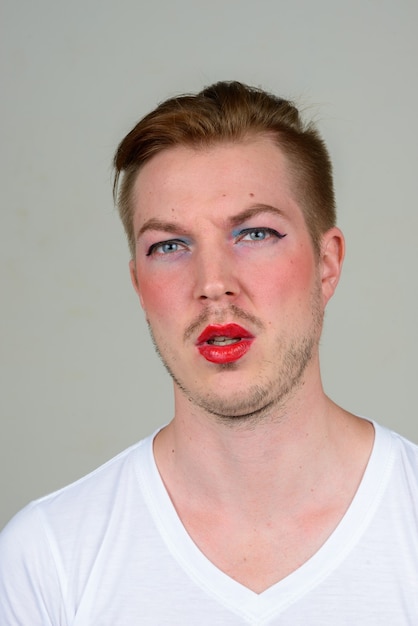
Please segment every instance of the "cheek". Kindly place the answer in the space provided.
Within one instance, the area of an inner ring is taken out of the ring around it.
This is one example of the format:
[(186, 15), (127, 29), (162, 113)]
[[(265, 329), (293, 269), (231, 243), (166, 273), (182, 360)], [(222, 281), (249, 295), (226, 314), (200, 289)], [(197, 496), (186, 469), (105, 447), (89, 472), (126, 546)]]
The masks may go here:
[(181, 304), (181, 286), (175, 281), (167, 275), (149, 276), (146, 277), (139, 275), (140, 293), (141, 303), (145, 313), (150, 322), (162, 319), (167, 325), (170, 319), (176, 320), (177, 315), (177, 309)]
[(316, 262), (307, 255), (302, 256), (292, 263), (289, 272), (288, 280), (292, 288), (303, 295), (306, 291), (310, 292), (317, 279), (317, 275)]
[(273, 301), (281, 301), (285, 302), (292, 298), (303, 299), (305, 295), (311, 293), (313, 287), (316, 283), (317, 275), (315, 270), (315, 266), (310, 258), (305, 256), (284, 261), (280, 259), (271, 264), (268, 270), (257, 272), (253, 283), (257, 285), (259, 293), (264, 294), (267, 299)]

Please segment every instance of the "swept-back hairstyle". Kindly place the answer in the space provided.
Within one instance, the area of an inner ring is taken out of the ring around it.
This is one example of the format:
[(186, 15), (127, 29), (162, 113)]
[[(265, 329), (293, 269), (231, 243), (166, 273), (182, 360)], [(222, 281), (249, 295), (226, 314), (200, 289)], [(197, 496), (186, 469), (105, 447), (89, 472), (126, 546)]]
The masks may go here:
[(256, 136), (265, 135), (271, 137), (284, 154), (289, 167), (294, 195), (303, 212), (315, 249), (319, 250), (321, 235), (334, 225), (336, 219), (331, 160), (324, 142), (313, 124), (304, 122), (298, 110), (292, 102), (238, 82), (218, 82), (204, 89), (196, 95), (183, 95), (166, 100), (141, 120), (120, 143), (114, 158), (114, 196), (127, 236), (131, 253), (135, 257), (135, 241), (133, 226), (132, 190), (140, 168), (156, 154), (171, 147), (188, 146), (197, 149), (225, 142), (237, 142)]

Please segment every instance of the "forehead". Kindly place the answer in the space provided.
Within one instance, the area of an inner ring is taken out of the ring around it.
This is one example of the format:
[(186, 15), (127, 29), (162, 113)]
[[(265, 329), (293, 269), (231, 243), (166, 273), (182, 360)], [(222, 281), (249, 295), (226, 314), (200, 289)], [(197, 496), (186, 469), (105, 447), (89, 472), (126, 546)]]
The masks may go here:
[(228, 212), (242, 211), (246, 203), (263, 203), (282, 208), (285, 204), (297, 206), (291, 187), (291, 179), (290, 170), (285, 155), (270, 137), (260, 136), (239, 142), (221, 143), (202, 148), (181, 146), (165, 149), (147, 162), (138, 173), (133, 189), (132, 197), (135, 226), (148, 219), (163, 213), (176, 213), (185, 208), (192, 215), (223, 205)]

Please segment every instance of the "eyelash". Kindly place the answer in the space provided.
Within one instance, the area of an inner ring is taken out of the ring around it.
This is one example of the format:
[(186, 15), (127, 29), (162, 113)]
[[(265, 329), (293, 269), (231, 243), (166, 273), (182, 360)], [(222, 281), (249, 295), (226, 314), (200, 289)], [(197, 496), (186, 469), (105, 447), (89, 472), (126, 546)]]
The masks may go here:
[(145, 256), (152, 256), (156, 251), (159, 247), (175, 244), (183, 246), (188, 245), (183, 241), (175, 239), (170, 239), (170, 240), (158, 242), (151, 245), (147, 251)]
[[(262, 233), (267, 235), (276, 237), (278, 239), (283, 239), (286, 235), (279, 232), (274, 229), (266, 227), (257, 227), (253, 228), (248, 228), (241, 230), (236, 234), (235, 238), (238, 242), (244, 239), (244, 237), (252, 233)], [(187, 243), (181, 240), (175, 239), (171, 239), (169, 240), (163, 241), (152, 244), (146, 252), (146, 256), (151, 256), (156, 252), (158, 248), (165, 246), (169, 246), (174, 244), (182, 247), (187, 246)], [(269, 237), (264, 237), (261, 239), (254, 239), (252, 240), (255, 244), (258, 241), (263, 241)], [(162, 253), (163, 254), (170, 254), (170, 252)], [(177, 252), (177, 250), (173, 252)]]
[[(244, 229), (239, 232), (237, 236), (238, 240), (242, 240), (246, 235), (253, 233), (261, 233), (274, 236), (278, 239), (283, 239), (286, 235), (279, 232), (274, 229), (266, 227), (257, 227), (255, 228), (250, 228)], [(259, 241), (263, 241), (269, 237), (265, 237), (261, 239), (253, 239), (252, 241), (256, 242)]]

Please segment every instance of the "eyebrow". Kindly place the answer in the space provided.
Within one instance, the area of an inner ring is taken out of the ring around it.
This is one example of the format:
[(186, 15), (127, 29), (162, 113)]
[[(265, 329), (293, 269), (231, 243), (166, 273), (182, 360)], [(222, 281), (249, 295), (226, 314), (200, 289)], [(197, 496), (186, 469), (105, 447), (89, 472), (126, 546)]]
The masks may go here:
[[(283, 217), (285, 214), (281, 209), (265, 204), (257, 204), (227, 219), (231, 227), (237, 226), (249, 219), (262, 213), (270, 213), (277, 216)], [(165, 221), (155, 218), (151, 218), (143, 224), (138, 233), (137, 239), (145, 232), (151, 230), (161, 231), (181, 235), (187, 235), (186, 231), (174, 222)]]
[(145, 232), (149, 230), (155, 230), (159, 231), (168, 232), (181, 235), (185, 235), (186, 231), (177, 224), (173, 222), (169, 222), (165, 221), (155, 218), (151, 218), (144, 223), (138, 232), (137, 239)]
[(284, 217), (285, 213), (279, 208), (264, 204), (257, 204), (229, 218), (230, 226), (236, 226), (241, 224), (245, 221), (249, 219), (262, 213), (270, 213), (277, 216)]

